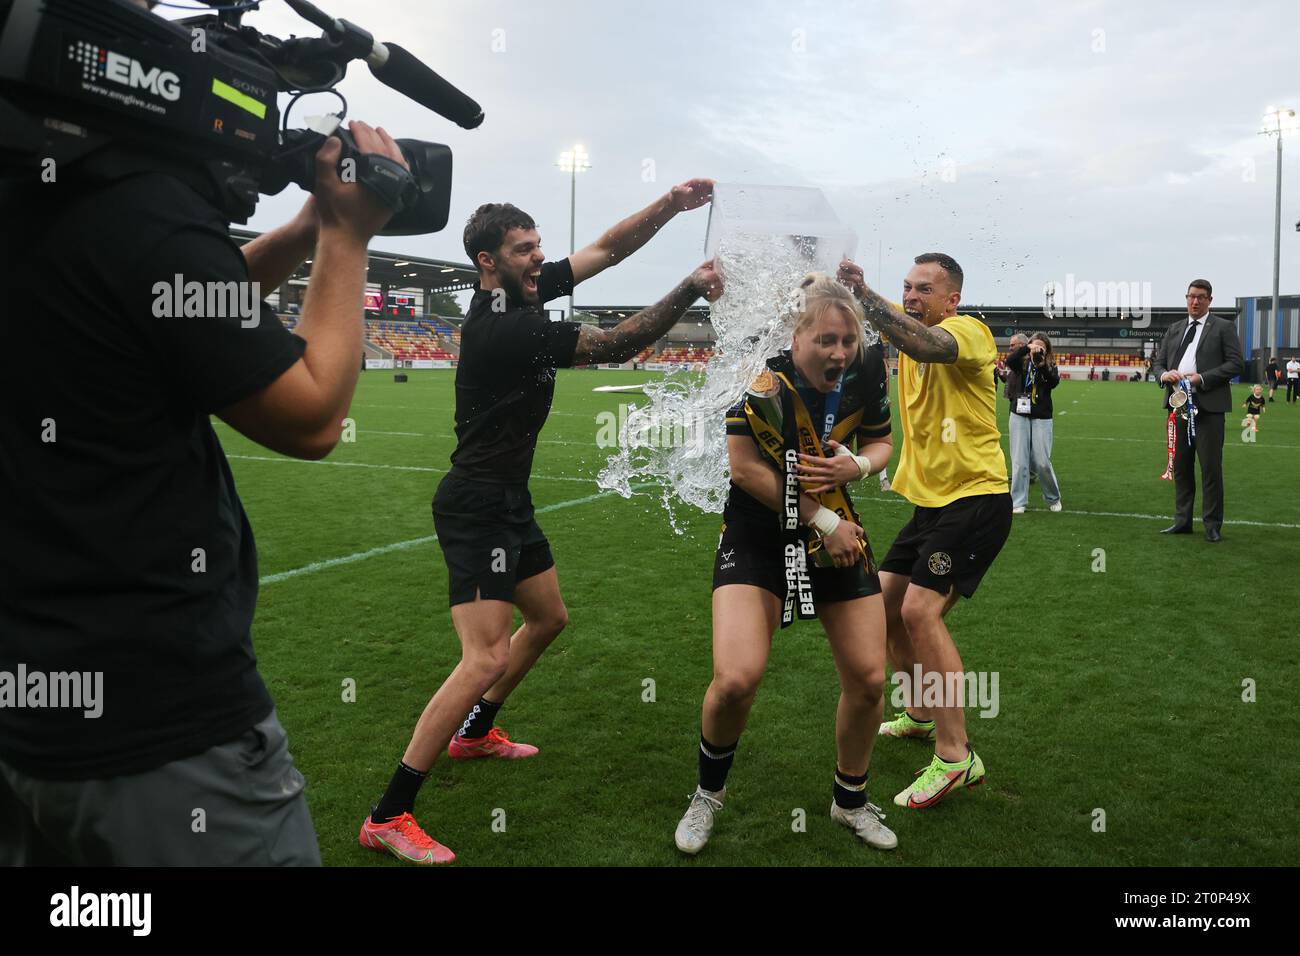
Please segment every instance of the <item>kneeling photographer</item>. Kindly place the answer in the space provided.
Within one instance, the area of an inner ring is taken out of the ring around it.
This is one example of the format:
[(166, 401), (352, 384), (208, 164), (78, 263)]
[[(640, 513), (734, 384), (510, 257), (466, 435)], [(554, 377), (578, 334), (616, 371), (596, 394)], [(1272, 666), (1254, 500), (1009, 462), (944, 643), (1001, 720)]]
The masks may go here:
[[(8, 277), (0, 337), (8, 368), (0, 380), (0, 736), (0, 865), (320, 865), (319, 851), (299, 774), (254, 657), (251, 633), (259, 583), (254, 539), (210, 414), (264, 447), (296, 458), (322, 459), (337, 443), (359, 374), (368, 240), (387, 225), (394, 209), (367, 185), (339, 176), (343, 142), (331, 136), (315, 152), (314, 194), (290, 222), (239, 248), (229, 236), (230, 216), (204, 179), (143, 162), (83, 168), (60, 163), (55, 178), (0, 179), (0, 209), (7, 225), (0, 249)], [(290, 334), (257, 291), (279, 287), (308, 256), (315, 260), (300, 322)], [(349, 148), (364, 162), (408, 166), (401, 149), (383, 130), (353, 121)], [(120, 156), (141, 158), (134, 144)]]
[(1031, 467), (1039, 479), (1044, 499), (1051, 511), (1061, 512), (1060, 490), (1051, 460), (1053, 433), (1052, 391), (1059, 383), (1059, 374), (1047, 335), (1035, 332), (1027, 343), (1014, 349), (1008, 356), (1008, 396), (1012, 405), (1008, 421), (1011, 456), (1011, 489), (1013, 514), (1023, 513), (1027, 504)]

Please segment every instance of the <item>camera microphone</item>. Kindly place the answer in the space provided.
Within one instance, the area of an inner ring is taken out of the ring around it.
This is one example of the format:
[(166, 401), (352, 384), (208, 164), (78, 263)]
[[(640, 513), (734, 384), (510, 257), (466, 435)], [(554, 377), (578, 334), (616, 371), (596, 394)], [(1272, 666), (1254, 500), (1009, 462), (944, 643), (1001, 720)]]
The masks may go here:
[[(296, 12), (325, 31), (325, 37), (314, 41), (286, 41), (285, 46), (301, 45), (313, 52), (312, 67), (317, 70), (328, 69), (316, 62), (337, 53), (339, 72), (331, 81), (336, 83), (350, 58), (364, 58), (371, 72), (380, 82), (465, 129), (474, 129), (483, 123), (484, 113), (477, 103), (399, 45), (376, 41), (368, 31), (345, 19), (335, 19), (306, 0), (285, 0)], [(319, 73), (314, 78), (319, 86), (323, 76)]]
[(372, 74), (381, 82), (465, 129), (474, 129), (483, 122), (484, 114), (480, 106), (472, 99), (443, 78), (406, 50), (396, 44), (375, 42), (372, 54), (365, 58)]

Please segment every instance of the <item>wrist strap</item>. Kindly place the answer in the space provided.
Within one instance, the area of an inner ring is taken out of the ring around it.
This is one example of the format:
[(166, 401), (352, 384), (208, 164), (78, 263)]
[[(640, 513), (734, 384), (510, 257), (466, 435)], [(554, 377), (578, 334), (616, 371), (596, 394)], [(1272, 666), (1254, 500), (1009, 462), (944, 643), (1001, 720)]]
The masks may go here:
[(821, 506), (809, 522), (809, 526), (823, 536), (833, 534), (841, 522), (840, 516), (826, 506)]
[(853, 458), (859, 469), (859, 480), (865, 479), (871, 474), (872, 468), (870, 460), (867, 456), (854, 454), (846, 447), (841, 443), (835, 450), (835, 456), (849, 456)]

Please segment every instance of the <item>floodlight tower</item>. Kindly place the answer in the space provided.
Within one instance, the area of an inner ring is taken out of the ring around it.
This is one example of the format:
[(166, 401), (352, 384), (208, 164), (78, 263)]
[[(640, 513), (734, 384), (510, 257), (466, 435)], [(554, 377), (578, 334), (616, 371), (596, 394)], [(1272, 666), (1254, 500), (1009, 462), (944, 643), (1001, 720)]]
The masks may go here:
[[(578, 173), (591, 168), (588, 155), (584, 147), (580, 144), (575, 144), (572, 148), (561, 153), (559, 161), (556, 165), (563, 171), (571, 173), (571, 203), (570, 256), (576, 251), (575, 238), (576, 206), (576, 177)], [(569, 318), (572, 319), (574, 310), (574, 298), (572, 292), (569, 297)]]
[(1277, 324), (1279, 312), (1280, 253), (1281, 180), (1282, 176), (1282, 142), (1284, 134), (1297, 130), (1295, 109), (1280, 107), (1268, 107), (1263, 119), (1263, 128), (1259, 134), (1276, 136), (1276, 165), (1274, 255), (1271, 321), (1274, 326), (1274, 333), (1270, 337), (1272, 343), (1270, 353), (1271, 357), (1275, 359), (1277, 355)]

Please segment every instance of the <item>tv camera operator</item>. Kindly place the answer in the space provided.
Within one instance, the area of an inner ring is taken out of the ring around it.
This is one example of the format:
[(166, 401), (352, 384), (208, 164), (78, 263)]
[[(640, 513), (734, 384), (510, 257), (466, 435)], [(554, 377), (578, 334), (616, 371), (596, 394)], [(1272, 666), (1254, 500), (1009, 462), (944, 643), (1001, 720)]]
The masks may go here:
[[(60, 169), (55, 182), (0, 180), (6, 303), (0, 315), (0, 347), (10, 359), (0, 384), (0, 714), (0, 865), (320, 865), (320, 856), (303, 789), (253, 653), (251, 631), (259, 580), (253, 535), (210, 415), (272, 451), (303, 459), (321, 459), (336, 445), (359, 373), (368, 240), (385, 226), (394, 210), (366, 185), (339, 177), (340, 138), (329, 137), (315, 154), (315, 192), (291, 221), (239, 248), (228, 235), (229, 218), (197, 178), (141, 170), (106, 179)], [(277, 288), (309, 256), (314, 262), (300, 322), (291, 334), (263, 301), (250, 317), (170, 308), (166, 286)], [(353, 121), (349, 127), (357, 154), (407, 165), (400, 148), (384, 130)]]

